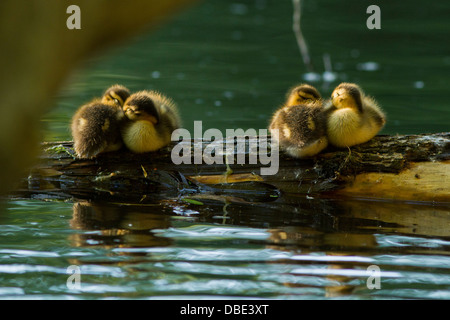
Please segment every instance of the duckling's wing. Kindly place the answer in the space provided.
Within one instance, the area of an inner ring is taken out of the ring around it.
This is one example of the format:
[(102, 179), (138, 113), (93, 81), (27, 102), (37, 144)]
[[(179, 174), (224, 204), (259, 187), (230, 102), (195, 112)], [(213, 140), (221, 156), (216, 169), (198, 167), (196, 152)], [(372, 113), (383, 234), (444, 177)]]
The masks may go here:
[(284, 114), (284, 119), (286, 126), (290, 128), (290, 140), (295, 144), (301, 147), (319, 139), (326, 135), (325, 124), (322, 109), (319, 107), (315, 107), (301, 105), (290, 107)]
[(109, 146), (119, 144), (121, 140), (120, 133), (120, 109), (115, 107), (99, 103), (94, 103), (82, 107), (75, 115), (72, 122), (72, 134), (74, 141), (74, 148), (78, 156), (82, 158), (90, 158), (94, 157), (100, 153), (107, 150)]
[(149, 91), (148, 93), (151, 97), (154, 102), (157, 109), (160, 115), (161, 121), (160, 119), (161, 124), (168, 128), (172, 131), (180, 127), (181, 127), (181, 120), (177, 106), (175, 102), (170, 98), (157, 91)]
[(374, 122), (377, 127), (382, 128), (386, 122), (386, 118), (385, 114), (381, 108), (378, 104), (373, 98), (365, 96), (363, 102), (364, 112), (367, 112), (367, 116)]

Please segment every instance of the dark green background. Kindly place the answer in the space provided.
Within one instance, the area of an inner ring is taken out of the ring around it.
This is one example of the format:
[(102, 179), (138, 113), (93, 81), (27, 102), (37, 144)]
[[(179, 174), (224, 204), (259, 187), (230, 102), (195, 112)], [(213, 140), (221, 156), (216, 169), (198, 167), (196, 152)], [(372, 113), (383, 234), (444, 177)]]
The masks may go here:
[[(223, 130), (230, 128), (265, 128), (273, 112), (282, 102), (288, 87), (303, 81), (305, 70), (292, 29), (292, 1), (261, 0), (236, 2), (223, 0), (205, 2), (175, 17), (157, 31), (142, 35), (105, 54), (92, 59), (69, 81), (54, 104), (58, 107), (44, 118), (48, 124), (45, 139), (50, 140), (70, 140), (68, 124), (73, 113), (81, 104), (102, 93), (105, 88), (114, 83), (124, 84), (132, 90), (157, 89), (170, 96), (179, 104), (185, 128), (193, 131), (193, 120), (203, 120), (203, 129), (216, 128)], [(420, 1), (376, 1), (381, 10), (381, 30), (368, 30), (366, 8), (374, 2), (357, 0), (336, 1), (330, 0), (303, 1), (302, 26), (316, 73), (321, 75), (324, 71), (323, 54), (329, 54), (336, 77), (334, 82), (314, 82), (324, 96), (329, 96), (333, 88), (342, 81), (356, 82), (370, 95), (376, 98), (387, 113), (388, 121), (382, 133), (389, 134), (423, 133), (448, 131), (450, 121), (449, 94), (450, 70), (450, 5), (443, 1), (424, 2)]]

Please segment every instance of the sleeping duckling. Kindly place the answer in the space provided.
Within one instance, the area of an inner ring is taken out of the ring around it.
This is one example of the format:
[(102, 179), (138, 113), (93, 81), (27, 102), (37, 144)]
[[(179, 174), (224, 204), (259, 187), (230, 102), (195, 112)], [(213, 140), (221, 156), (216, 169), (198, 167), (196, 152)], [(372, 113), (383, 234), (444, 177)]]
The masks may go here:
[(285, 105), (278, 110), (272, 118), (269, 128), (272, 136), (276, 139), (277, 135), (276, 130), (278, 130), (278, 142), (281, 149), (291, 156), (297, 158), (302, 158), (314, 156), (324, 149), (328, 144), (326, 136), (326, 118), (320, 93), (313, 87), (309, 85), (303, 84), (293, 88), (289, 92)]
[(114, 103), (120, 107), (122, 108), (126, 100), (130, 95), (130, 91), (125, 87), (121, 85), (116, 84), (108, 88), (104, 93), (102, 98), (102, 102), (105, 103)]
[(79, 158), (92, 158), (101, 153), (119, 150), (123, 145), (121, 137), (120, 129), (124, 116), (120, 103), (124, 101), (129, 95), (129, 91), (124, 87), (116, 85), (107, 89), (102, 99), (95, 99), (91, 102), (80, 107), (75, 114), (72, 119), (71, 129), (74, 142), (74, 148), (76, 153)]
[(307, 84), (300, 84), (290, 89), (287, 94), (286, 99), (285, 106), (290, 106), (299, 105), (316, 101), (322, 99), (320, 94), (315, 87), (311, 86)]
[(358, 85), (350, 83), (342, 83), (334, 89), (331, 100), (325, 107), (328, 113), (327, 128), (327, 134), (329, 142), (338, 147), (348, 147), (366, 142), (373, 138), (382, 128), (386, 121), (384, 113), (377, 104), (374, 99), (366, 96)]
[(126, 118), (122, 131), (122, 137), (125, 144), (128, 149), (135, 153), (141, 153), (155, 151), (167, 145), (171, 142), (171, 136), (173, 131), (181, 126), (177, 108), (174, 102), (169, 98), (156, 91), (142, 91), (133, 94), (127, 99), (123, 108)]

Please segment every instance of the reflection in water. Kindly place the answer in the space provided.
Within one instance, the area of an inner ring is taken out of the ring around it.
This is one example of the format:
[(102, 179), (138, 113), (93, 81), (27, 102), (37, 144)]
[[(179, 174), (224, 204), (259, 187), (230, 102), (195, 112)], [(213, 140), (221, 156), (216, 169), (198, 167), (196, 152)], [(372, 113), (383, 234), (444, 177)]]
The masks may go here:
[[(213, 195), (209, 200), (203, 196), (200, 202), (167, 201), (160, 203), (141, 205), (109, 204), (83, 201), (74, 203), (71, 227), (79, 232), (68, 237), (73, 247), (106, 248), (110, 253), (103, 258), (98, 257), (92, 261), (83, 257), (70, 259), (70, 263), (81, 265), (94, 264), (108, 266), (121, 256), (119, 265), (127, 272), (141, 275), (163, 272), (168, 287), (164, 290), (157, 286), (147, 290), (159, 295), (176, 288), (175, 292), (213, 294), (239, 294), (255, 285), (259, 288), (246, 294), (261, 296), (310, 296), (335, 297), (351, 295), (369, 298), (375, 291), (367, 289), (368, 267), (375, 265), (380, 267), (384, 286), (390, 289), (405, 286), (406, 277), (413, 277), (419, 266), (409, 267), (391, 262), (387, 257), (392, 254), (406, 257), (420, 255), (440, 255), (450, 247), (449, 214), (447, 208), (408, 204), (377, 203), (364, 201), (311, 200), (285, 196), (272, 203), (248, 202), (234, 198), (222, 198)], [(441, 245), (424, 247), (420, 245), (389, 245), (397, 234), (401, 238), (415, 237), (413, 239), (441, 238)], [(249, 288), (238, 288), (221, 282), (234, 280), (257, 281), (248, 283)], [(220, 287), (206, 286), (204, 278), (223, 283)], [(449, 272), (436, 266), (436, 272)], [(401, 290), (390, 295), (402, 296)], [(268, 283), (276, 287), (267, 290)], [(383, 298), (382, 289), (376, 293)], [(184, 283), (181, 290), (179, 282)]]
[(153, 236), (152, 230), (157, 229), (166, 229), (170, 227), (170, 216), (165, 215), (160, 211), (158, 206), (152, 207), (147, 206), (143, 207), (135, 206), (121, 206), (103, 203), (91, 203), (87, 202), (76, 202), (73, 206), (73, 217), (71, 221), (71, 227), (78, 230), (95, 231), (86, 233), (73, 234), (70, 239), (73, 246), (102, 246), (110, 248), (113, 247), (146, 247), (167, 246), (171, 244), (170, 239)]
[[(348, 284), (365, 273), (362, 266), (368, 266), (367, 263), (373, 261), (364, 257), (369, 250), (377, 248), (377, 242), (375, 236), (371, 234), (352, 234), (340, 232), (334, 233), (329, 233), (319, 232), (312, 228), (294, 227), (286, 227), (281, 229), (274, 229), (270, 230), (271, 234), (270, 240), (277, 246), (270, 246), (279, 249), (281, 244), (287, 250), (292, 249), (299, 245), (306, 248), (306, 252), (314, 252), (315, 247), (323, 250), (326, 246), (331, 249), (324, 252), (325, 256), (313, 257), (305, 254), (294, 258), (290, 263), (299, 264), (299, 268), (292, 272), (293, 276), (301, 278), (307, 276), (318, 276), (322, 275), (329, 285), (325, 285), (325, 297), (333, 297), (351, 294), (357, 286)], [(325, 264), (326, 270), (308, 268), (309, 265), (319, 263)], [(291, 287), (304, 286), (304, 284), (298, 284), (297, 281), (284, 283)], [(357, 251), (350, 254), (346, 254), (341, 251), (343, 248)]]

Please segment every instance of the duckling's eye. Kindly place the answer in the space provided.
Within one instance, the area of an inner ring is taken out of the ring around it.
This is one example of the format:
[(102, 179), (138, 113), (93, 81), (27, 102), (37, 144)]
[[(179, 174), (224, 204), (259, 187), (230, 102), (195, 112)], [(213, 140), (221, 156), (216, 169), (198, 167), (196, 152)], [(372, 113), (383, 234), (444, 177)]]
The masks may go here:
[(299, 97), (304, 100), (312, 100), (312, 98), (308, 95), (304, 95), (303, 93), (299, 93)]
[(118, 99), (114, 99), (114, 102), (119, 105), (120, 105), (120, 101)]

